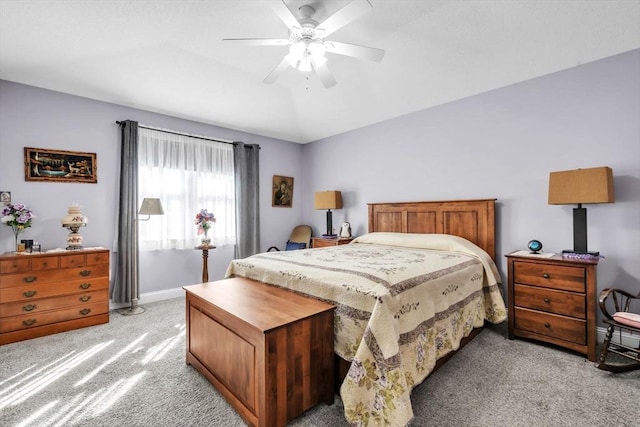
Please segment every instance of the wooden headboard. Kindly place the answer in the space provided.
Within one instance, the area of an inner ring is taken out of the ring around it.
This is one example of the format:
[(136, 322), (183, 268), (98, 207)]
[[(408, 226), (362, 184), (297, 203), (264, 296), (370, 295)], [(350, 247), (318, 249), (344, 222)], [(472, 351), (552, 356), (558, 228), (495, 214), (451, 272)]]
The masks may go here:
[(495, 199), (479, 199), (477, 200), (442, 201), (390, 203), (374, 203), (368, 204), (369, 221), (368, 226), (369, 232), (433, 233), (457, 235), (472, 242), (484, 250), (495, 260)]

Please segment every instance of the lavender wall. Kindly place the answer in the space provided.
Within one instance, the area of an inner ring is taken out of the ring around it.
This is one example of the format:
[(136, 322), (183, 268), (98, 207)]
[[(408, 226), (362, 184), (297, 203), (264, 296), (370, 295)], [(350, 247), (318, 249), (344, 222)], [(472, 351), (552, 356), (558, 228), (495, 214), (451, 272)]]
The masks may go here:
[[(500, 271), (505, 272), (504, 253), (523, 248), (532, 237), (542, 240), (546, 251), (559, 251), (572, 245), (572, 206), (551, 206), (546, 204), (548, 172), (552, 171), (608, 165), (614, 169), (616, 204), (588, 205), (589, 247), (607, 256), (599, 265), (599, 288), (615, 285), (638, 291), (640, 284), (640, 49), (627, 53), (378, 124), (302, 146), (296, 144), (0, 80), (0, 190), (12, 191), (13, 200), (27, 203), (39, 217), (23, 237), (39, 240), (45, 249), (64, 247), (66, 232), (58, 223), (71, 201), (80, 203), (91, 224), (83, 232), (86, 245), (112, 247), (115, 225), (119, 146), (117, 120), (132, 119), (148, 125), (261, 145), (261, 246), (282, 245), (296, 223), (310, 223), (319, 235), (325, 227), (325, 212), (313, 210), (313, 192), (335, 188), (343, 192), (344, 209), (334, 212), (334, 227), (350, 220), (355, 236), (367, 232), (367, 202), (408, 201), (477, 198), (497, 198), (497, 249)], [(97, 152), (99, 184), (45, 183), (24, 182), (23, 146)], [(201, 258), (197, 251), (156, 251), (141, 253), (141, 290), (143, 294), (200, 282)], [(296, 177), (293, 209), (271, 208), (270, 182), (273, 174)], [(209, 262), (210, 279), (221, 279), (234, 251), (230, 246), (213, 250)], [(8, 227), (0, 227), (0, 252), (12, 250), (12, 235)]]
[[(442, 200), (476, 198), (497, 198), (497, 257), (506, 282), (504, 253), (526, 248), (528, 240), (535, 238), (543, 242), (545, 251), (556, 252), (572, 247), (572, 206), (547, 205), (548, 176), (551, 171), (602, 166), (613, 168), (616, 204), (588, 205), (588, 242), (590, 250), (598, 250), (607, 258), (599, 264), (598, 285), (600, 289), (614, 285), (638, 292), (640, 288), (640, 49), (444, 105), (308, 144), (304, 148), (305, 195), (329, 188), (343, 191), (344, 209), (334, 212), (336, 228), (345, 220), (350, 221), (355, 235), (367, 232), (367, 202)], [(310, 202), (305, 204), (303, 215), (311, 221), (316, 232), (323, 231), (324, 212), (314, 211)]]
[[(119, 130), (115, 120), (133, 119), (147, 125), (229, 140), (236, 140), (260, 144), (261, 207), (261, 241), (264, 249), (272, 245), (282, 245), (294, 225), (302, 222), (302, 146), (292, 143), (139, 110), (0, 80), (0, 190), (11, 191), (13, 202), (21, 202), (29, 205), (37, 216), (33, 226), (24, 232), (22, 237), (40, 241), (44, 250), (66, 246), (67, 231), (61, 227), (60, 221), (70, 203), (76, 202), (83, 206), (83, 212), (89, 219), (88, 227), (82, 230), (85, 246), (113, 247), (117, 210), (119, 155)], [(23, 147), (35, 147), (90, 152), (97, 153), (98, 184), (89, 184), (38, 182), (24, 182)], [(141, 253), (140, 286), (142, 294), (200, 282), (202, 263), (200, 251), (154, 251)], [(273, 174), (295, 177), (293, 208), (272, 208), (270, 186)], [(211, 280), (222, 278), (233, 255), (233, 246), (226, 246), (210, 252), (209, 263), (209, 276)], [(9, 227), (0, 227), (0, 253), (13, 250), (13, 236)]]

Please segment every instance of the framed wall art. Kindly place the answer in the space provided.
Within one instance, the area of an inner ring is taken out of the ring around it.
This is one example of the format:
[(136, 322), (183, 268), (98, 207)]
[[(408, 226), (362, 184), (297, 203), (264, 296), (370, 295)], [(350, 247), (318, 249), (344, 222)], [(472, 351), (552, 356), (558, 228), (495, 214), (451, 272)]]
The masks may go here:
[(285, 176), (273, 175), (272, 194), (272, 207), (287, 207), (291, 209), (292, 205), (294, 178)]
[(0, 191), (0, 203), (2, 203), (9, 204), (11, 201), (11, 192), (9, 191)]
[(25, 147), (24, 150), (24, 159), (25, 181), (34, 181), (69, 182), (92, 183), (97, 183), (97, 161), (95, 153), (89, 153), (59, 150)]

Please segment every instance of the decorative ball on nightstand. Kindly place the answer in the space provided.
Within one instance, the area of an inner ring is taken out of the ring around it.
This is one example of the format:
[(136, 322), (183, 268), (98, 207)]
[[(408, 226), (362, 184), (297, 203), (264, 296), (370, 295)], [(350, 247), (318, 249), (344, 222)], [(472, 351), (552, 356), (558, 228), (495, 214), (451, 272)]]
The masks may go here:
[(542, 244), (539, 240), (530, 240), (528, 243), (528, 248), (531, 252), (531, 253), (535, 254), (539, 253), (542, 249), (543, 245)]

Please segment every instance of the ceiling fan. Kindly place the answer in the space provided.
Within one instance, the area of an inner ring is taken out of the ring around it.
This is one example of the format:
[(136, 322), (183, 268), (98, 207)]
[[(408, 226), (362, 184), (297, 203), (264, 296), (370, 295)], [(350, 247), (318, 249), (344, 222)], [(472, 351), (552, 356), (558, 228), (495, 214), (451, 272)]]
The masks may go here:
[(373, 7), (368, 0), (353, 0), (337, 12), (321, 23), (314, 20), (315, 9), (310, 5), (304, 5), (299, 8), (299, 19), (294, 16), (282, 0), (274, 3), (274, 9), (279, 18), (286, 24), (289, 30), (289, 37), (285, 39), (268, 39), (260, 38), (238, 39), (223, 39), (223, 42), (247, 46), (289, 46), (289, 52), (279, 64), (264, 78), (264, 83), (273, 83), (287, 68), (292, 67), (304, 72), (309, 72), (314, 70), (325, 88), (334, 87), (337, 83), (327, 66), (326, 52), (379, 62), (385, 54), (385, 50), (352, 44), (326, 40), (326, 37), (361, 16)]

